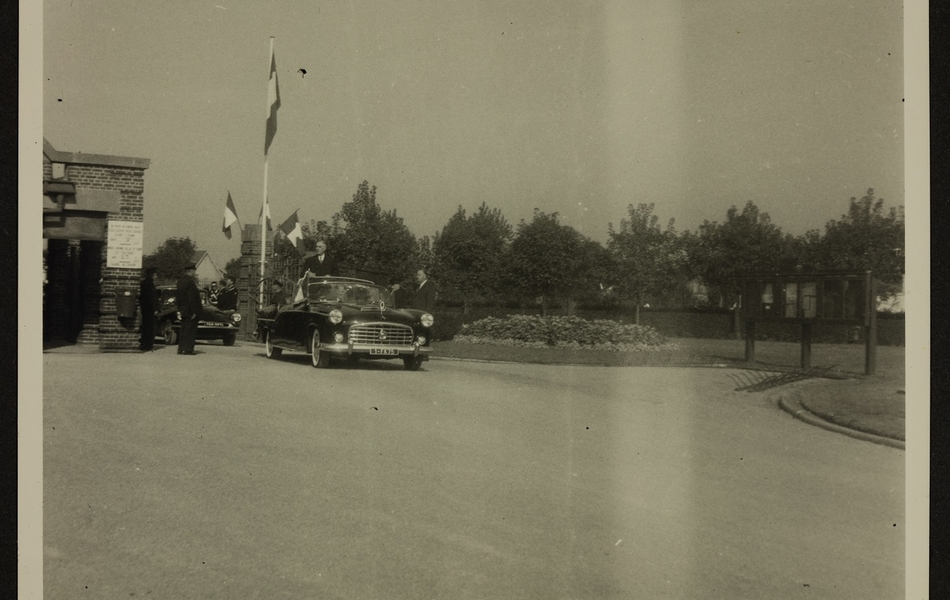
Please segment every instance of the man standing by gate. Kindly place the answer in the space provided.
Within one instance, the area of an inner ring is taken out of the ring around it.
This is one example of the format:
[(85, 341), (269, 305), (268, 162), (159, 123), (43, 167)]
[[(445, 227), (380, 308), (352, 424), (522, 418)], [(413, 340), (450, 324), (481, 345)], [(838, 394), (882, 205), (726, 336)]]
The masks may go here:
[(184, 274), (177, 282), (176, 301), (177, 308), (181, 315), (181, 325), (179, 337), (178, 354), (195, 355), (194, 348), (197, 332), (198, 322), (202, 309), (201, 297), (194, 277), (196, 269), (196, 264), (190, 264), (185, 267)]
[(144, 352), (152, 351), (154, 344), (156, 320), (159, 301), (158, 295), (154, 281), (158, 271), (154, 266), (146, 269), (145, 276), (140, 285), (139, 300), (141, 311), (141, 329), (140, 350)]

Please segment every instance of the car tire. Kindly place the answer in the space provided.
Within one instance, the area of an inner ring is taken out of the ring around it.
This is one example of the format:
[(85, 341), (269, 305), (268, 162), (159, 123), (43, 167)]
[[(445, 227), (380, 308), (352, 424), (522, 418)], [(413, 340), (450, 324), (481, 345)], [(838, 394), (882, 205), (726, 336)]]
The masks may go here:
[(223, 344), (226, 346), (234, 346), (236, 341), (236, 335), (230, 335), (223, 338)]
[(330, 359), (330, 355), (326, 352), (322, 352), (320, 349), (321, 344), (318, 330), (314, 330), (312, 334), (311, 347), (311, 355), (313, 368), (325, 368), (329, 367)]
[(420, 355), (418, 356), (404, 356), (403, 359), (404, 365), (406, 370), (414, 371), (418, 371), (421, 366), (424, 358)]
[(176, 344), (178, 338), (178, 334), (175, 331), (170, 320), (165, 320), (163, 323), (161, 331), (162, 331), (162, 335), (165, 345), (168, 346)]
[(267, 358), (271, 359), (275, 359), (279, 358), (282, 354), (282, 348), (279, 348), (272, 345), (271, 338), (271, 334), (270, 330), (267, 330), (265, 336), (265, 353)]

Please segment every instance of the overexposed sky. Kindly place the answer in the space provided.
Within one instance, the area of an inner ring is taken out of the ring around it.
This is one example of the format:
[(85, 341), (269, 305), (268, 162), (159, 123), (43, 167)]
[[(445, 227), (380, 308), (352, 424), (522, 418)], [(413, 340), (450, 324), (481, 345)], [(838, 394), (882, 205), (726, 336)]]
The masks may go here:
[(44, 5), (44, 136), (59, 150), (150, 158), (146, 179), (145, 252), (171, 236), (190, 236), (220, 264), (239, 254), (238, 237), (226, 240), (219, 230), (227, 190), (231, 191), (242, 223), (256, 223), (263, 193), (263, 151), (269, 36), (274, 35), (282, 104), (270, 158), (268, 191), (275, 222), (299, 208), (301, 220), (330, 219), (364, 179), (379, 187), (377, 199), (385, 209), (395, 208), (415, 235), (433, 235), (461, 205), (472, 211), (483, 201), (500, 208), (511, 223), (530, 218), (533, 208), (562, 214), (562, 221), (603, 242), (609, 222), (618, 223), (630, 203), (653, 202), (662, 222), (675, 217), (678, 230), (695, 229), (704, 219), (722, 220), (728, 207), (753, 201), (787, 232), (802, 233), (846, 212), (848, 200), (871, 187), (892, 206), (904, 203), (902, 6), (895, 0), (804, 0), (792, 3), (765, 3), (752, 0), (605, 2), (365, 2), (131, 2), (120, 0), (47, 0)]

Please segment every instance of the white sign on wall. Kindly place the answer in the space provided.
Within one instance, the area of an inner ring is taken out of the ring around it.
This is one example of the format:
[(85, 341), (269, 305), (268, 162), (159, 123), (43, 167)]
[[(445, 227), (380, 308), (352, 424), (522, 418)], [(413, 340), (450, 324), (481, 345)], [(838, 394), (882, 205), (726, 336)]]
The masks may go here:
[(120, 221), (110, 220), (108, 224), (107, 243), (107, 268), (126, 268), (141, 269), (142, 265), (143, 235), (143, 224), (139, 222)]

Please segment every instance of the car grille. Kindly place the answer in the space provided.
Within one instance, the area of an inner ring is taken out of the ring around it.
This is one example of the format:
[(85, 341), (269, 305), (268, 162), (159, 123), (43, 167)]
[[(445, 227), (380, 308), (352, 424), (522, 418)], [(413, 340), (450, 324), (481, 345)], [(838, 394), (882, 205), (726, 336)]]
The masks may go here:
[(410, 345), (413, 340), (413, 332), (410, 326), (393, 324), (378, 323), (352, 326), (349, 331), (349, 341), (355, 344), (390, 345), (399, 345), (403, 346)]

